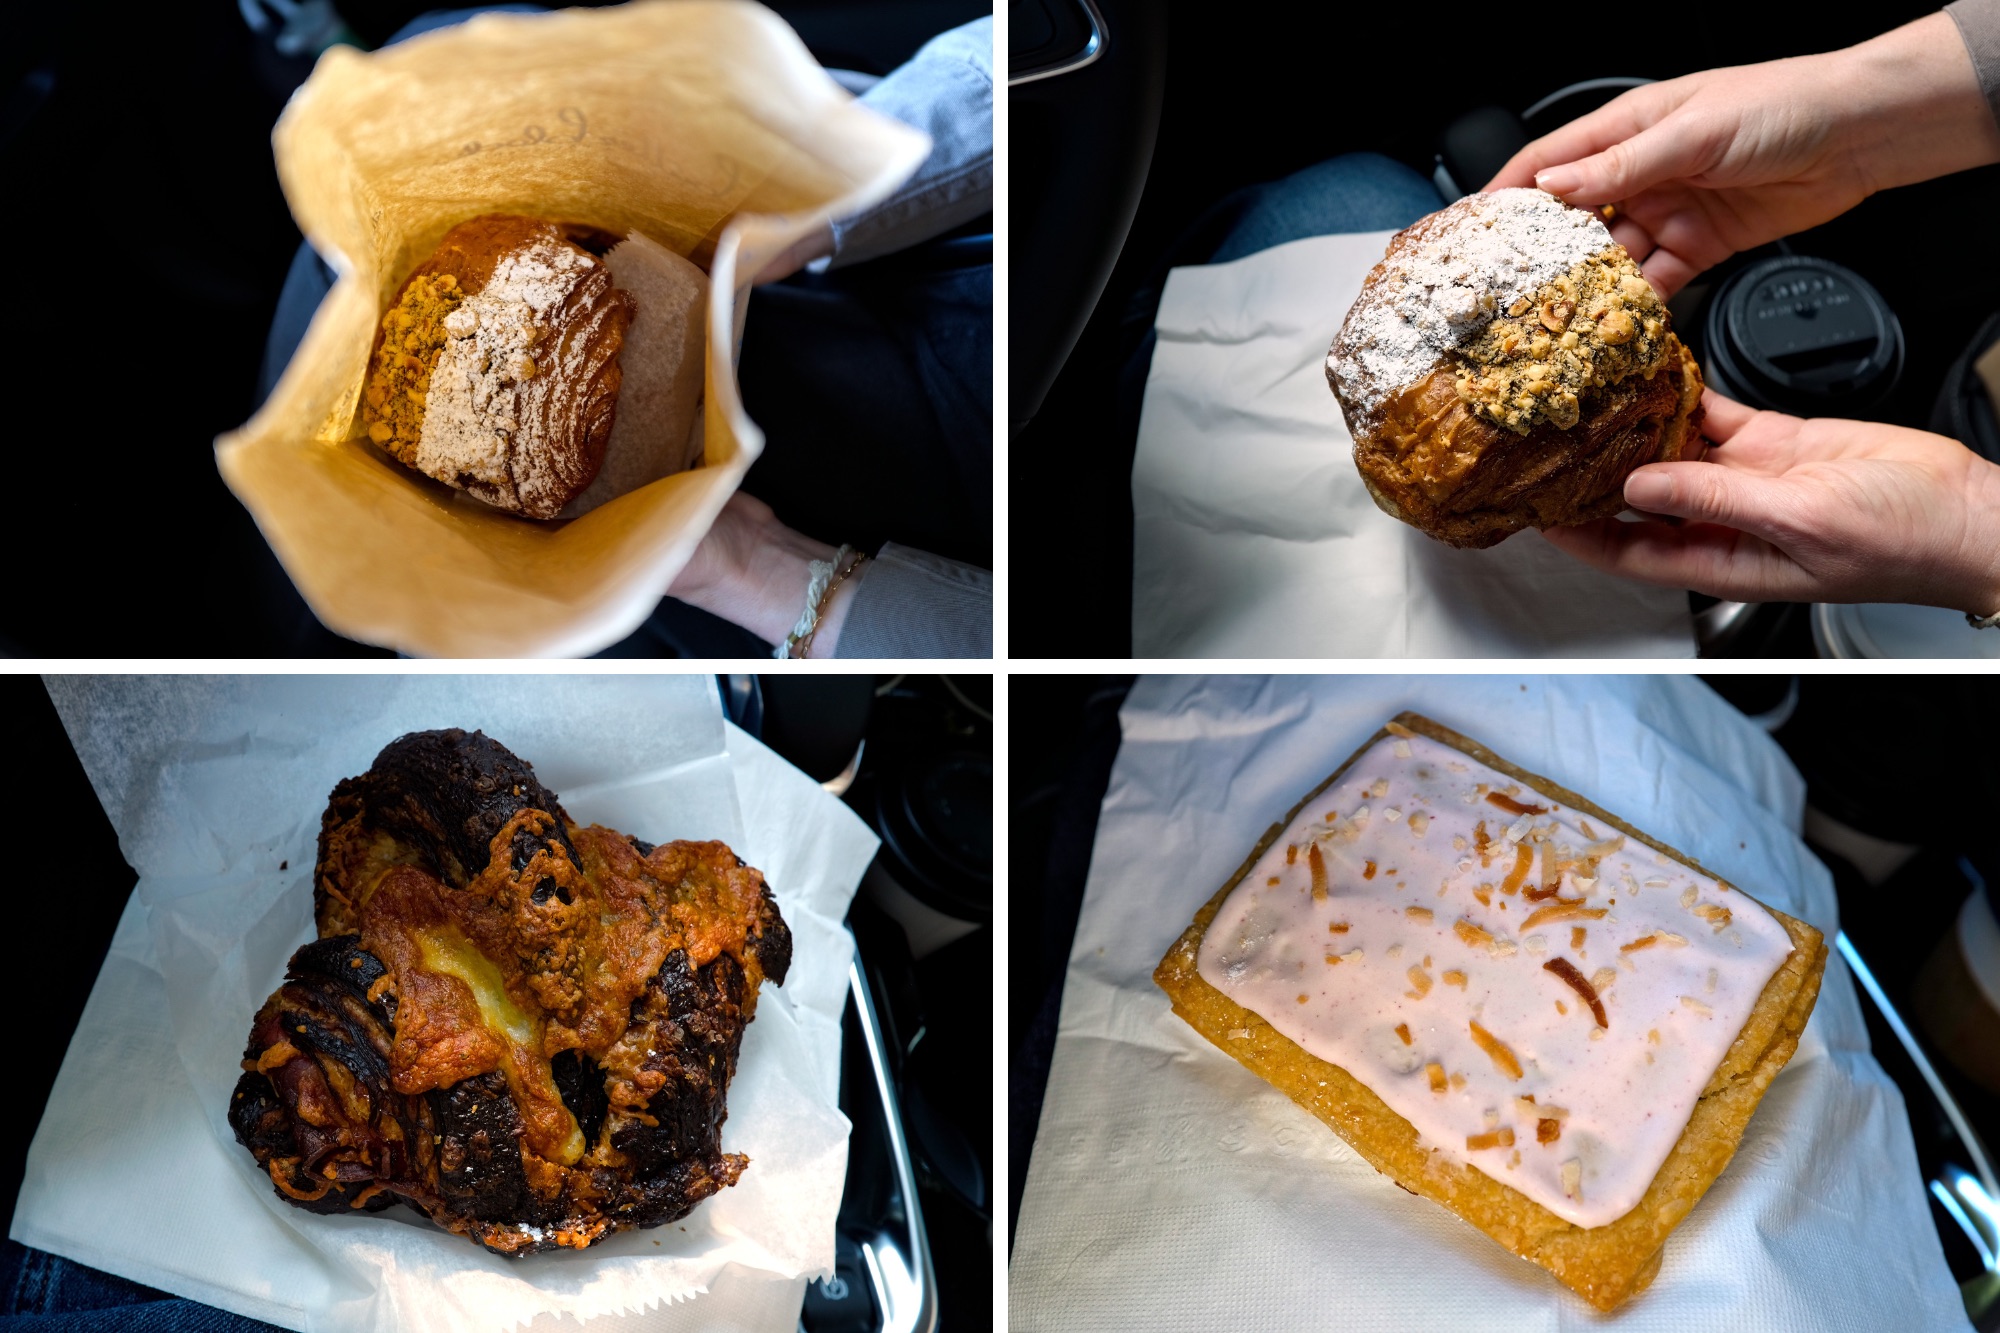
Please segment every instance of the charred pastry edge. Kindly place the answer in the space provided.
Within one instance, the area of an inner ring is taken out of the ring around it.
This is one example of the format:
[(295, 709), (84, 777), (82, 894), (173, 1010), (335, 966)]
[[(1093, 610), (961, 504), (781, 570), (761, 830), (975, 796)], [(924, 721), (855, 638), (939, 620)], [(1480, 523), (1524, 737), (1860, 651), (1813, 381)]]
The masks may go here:
[[(1379, 729), (1267, 831), (1225, 883), (1197, 911), (1192, 922), (1167, 949), (1152, 978), (1170, 997), (1172, 1011), (1205, 1039), (1308, 1110), (1398, 1187), (1439, 1204), (1513, 1253), (1544, 1268), (1600, 1311), (1611, 1312), (1646, 1288), (1658, 1271), (1666, 1240), (1724, 1171), (1767, 1088), (1792, 1056), (1818, 996), (1827, 955), (1825, 939), (1815, 927), (1763, 903), (1679, 851), (1567, 788), (1504, 759), (1487, 747), (1420, 714), (1405, 710)], [(1204, 935), (1223, 904), (1293, 821), (1377, 744), (1395, 735), (1399, 727), (1449, 746), (1531, 789), (1691, 868), (1768, 911), (1790, 934), (1794, 950), (1768, 982), (1746, 1023), (1701, 1095), (1680, 1137), (1636, 1206), (1616, 1220), (1590, 1229), (1571, 1224), (1510, 1187), (1467, 1167), (1439, 1172), (1411, 1126), (1362, 1082), (1337, 1066), (1310, 1056), (1253, 1012), (1226, 998), (1197, 973), (1193, 962)], [(1352, 1132), (1356, 1105), (1401, 1126), (1385, 1143)], [(1481, 1196), (1517, 1199), (1527, 1222), (1481, 1214)], [(1324, 1077), (1317, 1090), (1295, 1085), (1280, 1070), (1296, 1060), (1310, 1062)], [(1194, 1003), (1230, 1014), (1222, 1031), (1212, 1031), (1189, 1012)], [(1608, 1246), (1625, 1262), (1608, 1263), (1596, 1253)]]
[[(567, 1225), (580, 1218), (540, 1210), (518, 1162), (492, 1206), (444, 1192), (448, 1167), (432, 1150), (446, 1145), (457, 1102), (477, 1093), (512, 1118), (509, 1145), (523, 1150), (519, 1112), (504, 1086), (492, 1097), (491, 1073), (416, 1095), (397, 1094), (386, 1083), (397, 1002), (387, 968), (351, 934), (325, 936), (295, 951), (284, 982), (259, 1010), (229, 1111), (232, 1128), (287, 1201), (316, 1212), (377, 1211), (404, 1200), (438, 1224), (507, 1257), (590, 1245), (615, 1231), (670, 1223), (740, 1176), (749, 1159), (719, 1148), (743, 1033), (754, 1016), (759, 978), (728, 950), (696, 969), (683, 949), (672, 950), (633, 1004), (629, 1022), (637, 1022), (657, 991), (663, 1014), (653, 1021), (684, 1030), (699, 1027), (722, 1005), (741, 1015), (691, 1047), (715, 1090), (693, 1122), (656, 1104), (683, 1091), (672, 1083), (649, 1095), (641, 1111), (653, 1130), (669, 1125), (664, 1147), (609, 1107), (608, 1076), (584, 1051), (558, 1053), (577, 1069), (558, 1078), (558, 1094), (595, 1146), (623, 1134), (617, 1152), (651, 1157), (661, 1170), (624, 1180), (626, 1196), (583, 1231)], [(539, 830), (519, 829), (510, 853), (515, 872), (550, 854), (584, 875), (569, 830), (574, 824), (528, 763), (482, 733), (446, 729), (406, 734), (382, 749), (368, 772), (337, 784), (323, 818), (315, 880), (315, 915), (324, 922), (329, 890), (329, 844), (351, 823), (360, 833), (383, 832), (418, 851), (417, 864), (447, 886), (461, 889), (492, 866), (495, 839), (523, 813), (542, 816)], [(324, 1069), (323, 1055), (341, 1065), (375, 1064), (370, 1126), (396, 1107), (419, 1129), (416, 1167), (440, 1184), (435, 1193), (419, 1179), (332, 1181), (304, 1174), (293, 1111), (270, 1075), (302, 1058)], [(762, 976), (782, 986), (791, 958), (791, 932), (760, 873), (760, 898), (744, 930), (743, 953)], [(349, 1018), (345, 1035), (294, 1023), (302, 1042), (259, 1043), (257, 1030), (295, 987)], [(648, 860), (659, 846), (629, 835), (617, 835)], [(670, 983), (704, 992), (691, 1004), (666, 992)], [(467, 1207), (513, 1214), (503, 1219), (468, 1216)], [(284, 1046), (293, 1049), (266, 1072), (263, 1061)], [(486, 862), (475, 863), (474, 845), (487, 836)], [(492, 1182), (471, 1182), (474, 1192), (491, 1193)], [(731, 851), (735, 869), (750, 868)]]

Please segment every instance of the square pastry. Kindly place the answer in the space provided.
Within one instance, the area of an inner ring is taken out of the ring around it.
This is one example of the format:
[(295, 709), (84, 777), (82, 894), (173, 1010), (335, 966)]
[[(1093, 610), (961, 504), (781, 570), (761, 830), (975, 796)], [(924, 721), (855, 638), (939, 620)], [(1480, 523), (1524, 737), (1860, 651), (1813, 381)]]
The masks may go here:
[(1425, 717), (1404, 712), (1380, 731), (1273, 828), (1169, 950), (1154, 973), (1178, 1015), (1209, 1040), (1311, 1111), (1399, 1186), (1441, 1204), (1607, 1311), (1644, 1289), (1658, 1269), (1665, 1239), (1727, 1165), (1762, 1094), (1792, 1054), (1816, 999), (1826, 955), (1819, 930), (1761, 904), (1634, 826)]

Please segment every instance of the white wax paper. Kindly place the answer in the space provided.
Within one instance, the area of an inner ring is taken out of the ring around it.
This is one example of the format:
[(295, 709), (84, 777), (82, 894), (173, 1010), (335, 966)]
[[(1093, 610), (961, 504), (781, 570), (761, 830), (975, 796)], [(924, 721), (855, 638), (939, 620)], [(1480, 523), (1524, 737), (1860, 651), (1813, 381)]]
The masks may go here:
[(1141, 657), (1690, 657), (1695, 647), (1686, 593), (1612, 578), (1563, 555), (1530, 529), (1484, 551), (1455, 550), (1386, 515), (1371, 500), (1352, 461), (1352, 439), (1323, 370), (1327, 352), (1369, 269), (1380, 260), (1393, 232), (1373, 232), (1298, 240), (1225, 264), (1172, 270), (1156, 318), (1157, 344), (1145, 390), (1132, 481), (1135, 522), (1134, 654)]
[[(129, 1278), (287, 1327), (337, 1333), (398, 1329), (485, 1330), (603, 1317), (593, 1328), (793, 1330), (806, 1280), (830, 1269), (849, 1127), (837, 1108), (840, 1027), (851, 947), (840, 921), (877, 840), (843, 805), (724, 720), (708, 676), (112, 677), (51, 679), (50, 692), (139, 879), (32, 1144), (12, 1238)], [(380, 747), (404, 731), (437, 726), (481, 728), (528, 760), (573, 816), (654, 840), (720, 837), (766, 873), (794, 937), (794, 961), (784, 987), (767, 986), (744, 1040), (722, 1145), (752, 1157), (742, 1179), (669, 1226), (620, 1234), (589, 1250), (502, 1260), (398, 1207), (374, 1216), (319, 1217), (281, 1203), (223, 1119), (251, 1015), (278, 983), (291, 950), (311, 938), (310, 881), (320, 812), (335, 781), (365, 770)]]
[(1771, 1086), (1728, 1169), (1671, 1236), (1653, 1286), (1608, 1317), (1436, 1204), (1400, 1191), (1307, 1112), (1176, 1019), (1150, 976), (1161, 955), (1268, 829), (1396, 711), (1413, 708), (1599, 803), (1761, 899), (1832, 934), (1838, 925), (1831, 878), (1797, 838), (1804, 784), (1774, 743), (1691, 677), (1143, 679), (1122, 711), (1124, 738), (1105, 798), (1065, 987), (1055, 1053), (1012, 1252), (1010, 1319), (1015, 1330), (1418, 1329), (1782, 1330), (1964, 1329), (1964, 1313), (1930, 1221), (1901, 1097), (1873, 1059), (1850, 975), (1831, 952), (1822, 992), (1794, 1058)]

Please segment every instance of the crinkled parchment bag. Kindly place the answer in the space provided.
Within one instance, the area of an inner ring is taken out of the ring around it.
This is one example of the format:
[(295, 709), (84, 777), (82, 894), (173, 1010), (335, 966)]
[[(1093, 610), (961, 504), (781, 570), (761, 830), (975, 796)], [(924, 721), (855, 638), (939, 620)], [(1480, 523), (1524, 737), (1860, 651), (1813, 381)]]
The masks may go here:
[[(645, 619), (762, 449), (762, 435), (741, 404), (735, 365), (751, 274), (825, 220), (860, 210), (890, 193), (928, 154), (926, 135), (858, 105), (818, 67), (794, 33), (766, 8), (737, 0), (657, 0), (604, 10), (488, 15), (369, 54), (331, 48), (282, 114), (273, 136), (279, 177), (300, 230), (340, 276), (271, 397), (249, 423), (216, 441), (217, 464), (322, 622), (342, 634), (417, 655), (584, 655), (621, 639)], [(540, 523), (498, 512), (394, 462), (368, 443), (357, 410), (377, 319), (404, 279), (455, 224), (488, 211), (532, 215), (642, 233), (708, 269), (711, 279), (703, 408), (704, 466), (653, 482), (572, 521)]]

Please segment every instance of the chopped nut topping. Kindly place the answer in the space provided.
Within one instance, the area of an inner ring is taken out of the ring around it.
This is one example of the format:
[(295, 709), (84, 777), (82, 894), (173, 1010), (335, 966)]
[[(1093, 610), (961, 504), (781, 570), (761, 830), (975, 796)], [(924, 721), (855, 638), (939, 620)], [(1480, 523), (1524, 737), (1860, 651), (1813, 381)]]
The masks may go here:
[(1732, 914), (1729, 908), (1710, 903), (1700, 905), (1695, 909), (1696, 913), (1709, 921), (1714, 931), (1718, 933), (1731, 922)]
[(1377, 871), (1376, 863), (1372, 860), (1368, 860), (1364, 862), (1363, 876), (1364, 880), (1372, 880), (1374, 878)]
[(1379, 799), (1386, 796), (1390, 788), (1388, 779), (1382, 778), (1377, 780), (1368, 788), (1368, 793), (1372, 798)]
[(1582, 926), (1573, 926), (1571, 932), (1571, 949), (1580, 950), (1584, 945), (1587, 934), (1587, 928)]
[(1433, 911), (1428, 908), (1414, 905), (1405, 908), (1405, 915), (1411, 919), (1429, 921), (1433, 919)]
[(1287, 846), (1286, 853), (1286, 864), (1291, 865), (1296, 863), (1298, 847), (1295, 843)]
[(1660, 1044), (1661, 1038), (1657, 1028), (1649, 1029), (1647, 1036), (1647, 1040), (1649, 1044), (1657, 1045)]
[(1615, 969), (1608, 967), (1604, 967), (1595, 970), (1592, 975), (1591, 980), (1593, 987), (1601, 994), (1616, 982), (1617, 974)]
[(1394, 1030), (1404, 1044), (1409, 1046), (1414, 1041), (1407, 1023), (1399, 1023)]
[(1450, 1084), (1453, 1089), (1460, 1089), (1464, 1087), (1467, 1081), (1466, 1076), (1460, 1072), (1455, 1072), (1450, 1075)]
[(1351, 928), (1349, 923), (1343, 922), (1329, 923), (1329, 932), (1335, 934), (1347, 933)]
[(1557, 1142), (1560, 1138), (1562, 1126), (1559, 1120), (1552, 1118), (1539, 1118), (1537, 1122), (1537, 1141), (1542, 1144), (1549, 1144)]
[(1491, 886), (1482, 884), (1474, 890), (1473, 897), (1484, 906), (1490, 906), (1492, 901), (1491, 894)]
[(1698, 889), (1691, 884), (1680, 894), (1680, 902), (1683, 908), (1693, 909), (1698, 897)]
[(1580, 1159), (1573, 1158), (1562, 1163), (1560, 1167), (1560, 1178), (1565, 1195), (1573, 1200), (1580, 1200), (1580, 1188), (1581, 1166)]
[(1512, 1148), (1515, 1140), (1514, 1131), (1510, 1126), (1474, 1135), (1469, 1135), (1466, 1140), (1467, 1151), (1478, 1151), (1496, 1147)]
[(1308, 852), (1308, 861), (1311, 873), (1311, 893), (1314, 901), (1324, 901), (1328, 895), (1328, 879), (1325, 863), (1316, 841), (1310, 845)]
[(1412, 757), (1412, 752), (1406, 740), (1397, 740), (1392, 748), (1397, 757), (1406, 759)]
[(1445, 985), (1454, 986), (1463, 990), (1467, 988), (1468, 980), (1467, 975), (1464, 971), (1457, 969), (1452, 969), (1444, 971), (1441, 978)]
[(1297, 1003), (1302, 1005), (1307, 1003), (1309, 998), (1307, 994), (1301, 993), (1296, 998)]
[(1444, 1071), (1441, 1065), (1435, 1062), (1426, 1064), (1426, 1072), (1431, 1090), (1436, 1094), (1443, 1094), (1448, 1086)]
[(1687, 1008), (1705, 1016), (1713, 1014), (1711, 1008), (1703, 1002), (1691, 996), (1682, 995), (1679, 1002)]
[(1489, 947), (1495, 939), (1491, 933), (1466, 919), (1461, 918), (1454, 923), (1454, 931), (1464, 943), (1472, 947)]
[(1399, 821), (1402, 817), (1402, 812), (1399, 808), (1391, 807), (1384, 810), (1384, 817), (1391, 822)]
[(1432, 987), (1434, 981), (1422, 967), (1414, 965), (1407, 970), (1406, 975), (1411, 982), (1413, 990), (1405, 993), (1417, 999), (1423, 999)]
[(1408, 821), (1409, 826), (1413, 833), (1420, 837), (1426, 833), (1430, 822), (1430, 817), (1426, 812), (1419, 811), (1410, 814)]
[(1517, 1081), (1523, 1076), (1523, 1070), (1513, 1051), (1475, 1020), (1469, 1020), (1469, 1027), (1472, 1037), (1499, 1070)]
[(1267, 885), (1272, 886), (1276, 886), (1281, 882), (1279, 876), (1270, 876), (1267, 880)]

